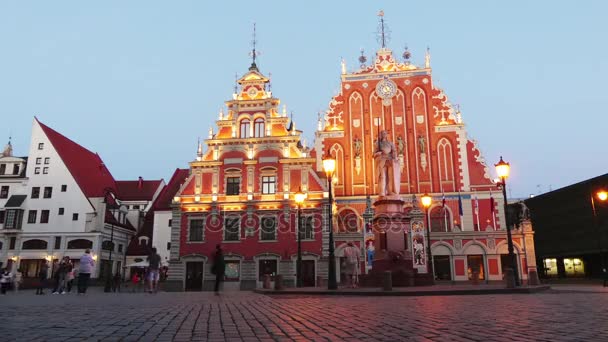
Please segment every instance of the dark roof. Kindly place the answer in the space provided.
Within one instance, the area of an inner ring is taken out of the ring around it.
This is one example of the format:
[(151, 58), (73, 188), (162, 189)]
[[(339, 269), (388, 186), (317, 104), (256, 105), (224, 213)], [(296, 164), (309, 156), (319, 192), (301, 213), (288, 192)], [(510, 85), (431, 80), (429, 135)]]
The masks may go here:
[(132, 225), (128, 219), (123, 223), (119, 222), (109, 209), (106, 210), (105, 219), (105, 223), (124, 228), (125, 229), (133, 231), (136, 231), (135, 227)]
[(166, 185), (157, 198), (154, 204), (154, 210), (171, 210), (171, 205), (173, 198), (189, 175), (189, 169), (181, 169), (177, 168), (174, 172), (168, 184)]
[(127, 201), (136, 201), (140, 200), (151, 201), (154, 199), (154, 195), (164, 180), (144, 180), (140, 178), (140, 180), (132, 181), (116, 181), (117, 192), (117, 196), (120, 200)]
[(109, 188), (115, 188), (115, 182), (113, 177), (103, 162), (99, 155), (90, 151), (71, 140), (45, 125), (36, 119), (36, 120), (51, 143), (65, 164), (71, 174), (87, 198), (96, 197), (104, 197), (105, 192), (104, 189)]
[(21, 206), (27, 197), (27, 195), (13, 195), (11, 196), (10, 196), (5, 205), (5, 208), (17, 208), (21, 207)]
[[(163, 189), (152, 206), (151, 210), (147, 212), (141, 229), (131, 241), (127, 249), (127, 255), (148, 255), (151, 251), (151, 242), (153, 238), (154, 212), (159, 211), (171, 210), (170, 206), (173, 198), (185, 180), (189, 175), (189, 169), (181, 169), (177, 168), (174, 172), (168, 184)], [(140, 244), (139, 238), (143, 236), (147, 237), (149, 240), (148, 244), (144, 245)]]

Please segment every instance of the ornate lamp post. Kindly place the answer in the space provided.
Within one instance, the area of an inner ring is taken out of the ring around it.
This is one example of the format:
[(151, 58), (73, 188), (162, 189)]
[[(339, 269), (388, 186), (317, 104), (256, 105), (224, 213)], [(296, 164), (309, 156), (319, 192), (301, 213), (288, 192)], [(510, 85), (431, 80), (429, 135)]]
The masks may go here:
[(329, 149), (326, 155), (322, 160), (323, 164), (323, 168), (326, 174), (328, 180), (329, 202), (329, 220), (328, 224), (329, 234), (329, 250), (328, 281), (328, 290), (337, 290), (336, 271), (335, 256), (333, 230), (332, 223), (333, 225), (333, 205), (332, 182), (336, 166), (336, 160), (332, 158)]
[(432, 203), (432, 197), (426, 192), (421, 198), (422, 205), (423, 205), (425, 213), (425, 221), (427, 240), (427, 252), (428, 258), (429, 272), (432, 278), (433, 284), (435, 279), (434, 270), (434, 264), (432, 255), (431, 246), (429, 218), (429, 213), (428, 211)]
[(301, 268), (302, 260), (301, 241), (302, 237), (301, 224), (301, 217), (300, 213), (301, 211), (301, 207), (307, 195), (302, 192), (300, 186), (299, 191), (295, 193), (294, 198), (297, 205), (297, 252), (296, 275), (296, 287), (302, 287)]
[(512, 241), (511, 227), (508, 221), (508, 205), (506, 191), (506, 179), (508, 178), (510, 170), (510, 164), (504, 161), (501, 156), (499, 162), (495, 166), (497, 174), (500, 179), (500, 183), (502, 189), (504, 204), (505, 221), (507, 228), (508, 252), (510, 267), (513, 271), (515, 283), (515, 287), (520, 285), (519, 274), (517, 266), (516, 257), (514, 253), (513, 240)]
[(597, 230), (598, 234), (598, 241), (600, 257), (601, 265), (601, 273), (603, 281), (603, 286), (606, 287), (608, 280), (604, 253), (602, 249), (603, 248), (602, 241), (602, 236), (598, 220), (597, 213), (595, 205), (595, 197), (601, 202), (606, 202), (608, 199), (608, 192), (605, 190), (599, 190), (593, 194), (592, 192), (591, 199), (591, 203), (592, 207), (594, 224)]

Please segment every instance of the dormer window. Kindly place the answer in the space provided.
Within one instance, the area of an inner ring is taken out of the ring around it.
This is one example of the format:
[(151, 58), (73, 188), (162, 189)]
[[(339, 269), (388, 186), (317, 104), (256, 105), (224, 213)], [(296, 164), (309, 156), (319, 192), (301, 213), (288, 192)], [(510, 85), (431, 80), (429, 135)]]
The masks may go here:
[(4, 175), (6, 171), (6, 164), (0, 164), (0, 175)]
[(250, 129), (251, 123), (249, 119), (242, 119), (240, 123), (240, 138), (249, 138), (250, 136)]
[(264, 137), (265, 133), (265, 123), (263, 118), (258, 118), (254, 120), (254, 137), (258, 138), (260, 137)]
[(20, 168), (19, 164), (14, 164), (13, 169), (13, 175), (18, 175), (20, 170)]

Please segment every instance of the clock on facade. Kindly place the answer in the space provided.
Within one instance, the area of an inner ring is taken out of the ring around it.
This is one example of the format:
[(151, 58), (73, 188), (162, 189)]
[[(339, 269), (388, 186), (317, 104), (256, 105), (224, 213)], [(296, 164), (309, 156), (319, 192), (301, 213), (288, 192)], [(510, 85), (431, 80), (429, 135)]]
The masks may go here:
[(376, 86), (376, 92), (379, 97), (383, 99), (383, 105), (390, 105), (390, 100), (396, 95), (397, 91), (397, 87), (395, 83), (391, 80), (386, 78), (379, 82)]

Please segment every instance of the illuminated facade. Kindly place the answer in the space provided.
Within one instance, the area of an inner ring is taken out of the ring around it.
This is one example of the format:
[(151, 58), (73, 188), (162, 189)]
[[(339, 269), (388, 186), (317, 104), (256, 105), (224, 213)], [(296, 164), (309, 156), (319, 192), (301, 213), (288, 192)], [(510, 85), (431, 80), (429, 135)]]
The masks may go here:
[[(435, 280), (467, 281), (477, 277), (483, 281), (502, 280), (502, 271), (508, 263), (506, 227), (502, 194), (490, 176), (490, 172), (476, 142), (468, 137), (461, 112), (452, 105), (444, 91), (434, 85), (430, 60), (430, 51), (426, 51), (423, 67), (410, 63), (410, 52), (406, 50), (398, 61), (391, 50), (384, 46), (384, 36), (382, 36), (382, 47), (376, 52), (374, 60), (368, 64), (363, 54), (359, 59), (361, 66), (351, 73), (342, 61), (340, 93), (332, 98), (325, 116), (319, 120), (315, 143), (317, 171), (321, 171), (321, 159), (328, 153), (338, 160), (334, 186), (337, 205), (334, 217), (336, 224), (336, 254), (340, 257), (347, 241), (355, 240), (364, 251), (372, 253), (381, 246), (373, 241), (373, 234), (365, 234), (365, 227), (372, 214), (371, 201), (366, 204), (366, 196), (377, 197), (377, 176), (372, 156), (377, 148), (377, 137), (382, 130), (388, 130), (388, 139), (395, 144), (399, 160), (401, 197), (406, 202), (404, 211), (410, 210), (414, 199), (419, 200), (422, 194), (429, 193), (434, 198), (429, 213), (432, 253), (434, 257)], [(512, 233), (522, 279), (527, 280), (529, 271), (535, 271), (533, 232), (529, 221), (518, 221)], [(405, 252), (411, 253), (412, 247), (409, 241)]]
[(242, 289), (261, 287), (267, 274), (272, 282), (280, 275), (287, 286), (295, 283), (297, 246), (295, 193), (300, 190), (308, 196), (301, 207), (302, 239), (302, 278), (305, 286), (315, 286), (317, 278), (326, 268), (323, 257), (322, 210), (328, 194), (323, 181), (315, 170), (315, 157), (310, 155), (310, 149), (302, 144), (301, 133), (287, 116), (286, 110), (280, 111), (280, 100), (274, 97), (269, 87), (270, 80), (259, 72), (254, 60), (247, 73), (239, 79), (231, 100), (225, 102), (227, 111), (221, 110), (215, 128), (210, 128), (205, 144), (199, 144), (196, 159), (190, 163), (190, 173), (174, 198), (173, 207), (171, 251), (168, 284), (175, 289), (196, 290), (210, 289), (216, 277), (210, 273), (216, 244), (222, 244), (227, 264), (225, 288)]

